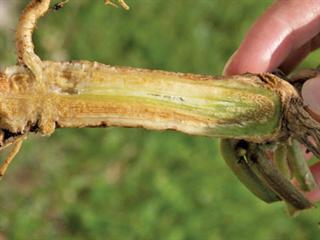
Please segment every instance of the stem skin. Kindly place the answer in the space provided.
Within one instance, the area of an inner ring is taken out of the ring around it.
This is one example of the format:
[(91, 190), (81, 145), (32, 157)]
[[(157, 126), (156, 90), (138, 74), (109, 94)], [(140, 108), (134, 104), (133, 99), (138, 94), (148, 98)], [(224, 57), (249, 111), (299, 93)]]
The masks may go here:
[(261, 142), (277, 136), (280, 130), (281, 120), (281, 99), (278, 93), (269, 88), (255, 75), (244, 75), (229, 77), (216, 77), (200, 75), (173, 73), (162, 71), (137, 69), (125, 67), (114, 67), (93, 62), (82, 61), (61, 63), (44, 61), (43, 66), (43, 78), (45, 82), (46, 89), (36, 88), (32, 75), (20, 68), (15, 67), (7, 68), (0, 78), (0, 101), (6, 107), (0, 108), (0, 128), (15, 132), (23, 132), (36, 128), (44, 134), (51, 134), (56, 127), (99, 127), (106, 126), (139, 127), (155, 130), (176, 130), (189, 134), (228, 138), (245, 139), (256, 142)]
[(304, 158), (303, 153), (301, 149), (300, 143), (296, 140), (292, 138), (290, 146), (289, 144), (288, 147), (288, 160), (290, 167), (292, 170), (294, 176), (298, 182), (302, 190), (307, 191), (311, 191), (316, 189), (319, 188), (319, 187), (314, 178), (307, 163)]
[(279, 143), (274, 153), (274, 157), (275, 163), (279, 170), (287, 179), (291, 179), (291, 172), (289, 167), (287, 158), (288, 154), (288, 150), (287, 145), (283, 143)]
[(259, 177), (261, 181), (271, 188), (274, 192), (295, 209), (299, 210), (313, 207), (313, 204), (306, 199), (303, 194), (294, 187), (289, 180), (284, 177), (281, 172), (272, 165), (271, 161), (267, 159), (266, 154), (258, 150), (254, 154), (249, 155), (249, 165), (254, 173)]

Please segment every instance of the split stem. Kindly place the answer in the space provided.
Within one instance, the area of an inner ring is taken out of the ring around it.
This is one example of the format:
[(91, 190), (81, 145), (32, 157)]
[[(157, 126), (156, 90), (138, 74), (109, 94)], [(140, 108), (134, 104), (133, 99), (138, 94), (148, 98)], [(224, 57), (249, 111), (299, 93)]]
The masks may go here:
[(279, 133), (281, 122), (281, 112), (282, 104), (280, 96), (266, 85), (255, 75), (247, 75), (228, 77), (214, 77), (210, 76), (176, 73), (161, 71), (108, 66), (103, 64), (80, 61), (82, 62), (65, 63), (43, 62), (46, 79), (47, 91), (44, 95), (51, 104), (54, 111), (53, 120), (61, 127), (110, 126), (139, 127), (156, 130), (172, 129), (190, 134), (229, 138), (248, 139), (257, 142), (266, 141)]

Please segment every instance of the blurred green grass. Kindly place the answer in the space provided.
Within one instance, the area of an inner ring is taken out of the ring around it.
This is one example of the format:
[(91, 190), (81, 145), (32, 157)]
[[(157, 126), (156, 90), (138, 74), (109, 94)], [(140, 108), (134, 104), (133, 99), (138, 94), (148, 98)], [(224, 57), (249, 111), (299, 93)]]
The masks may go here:
[[(267, 205), (254, 197), (242, 186), (227, 168), (220, 156), (217, 141), (209, 138), (189, 136), (173, 132), (151, 132), (140, 129), (80, 129), (58, 130), (51, 138), (30, 137), (1, 183), (0, 192), (0, 239), (213, 239), (316, 239), (319, 234), (318, 223), (320, 219), (318, 210), (305, 211), (297, 218), (289, 218), (282, 204)], [(103, 7), (102, 1), (79, 0), (70, 2), (62, 11), (52, 13), (41, 21), (35, 35), (37, 50), (44, 59), (66, 60), (75, 59), (95, 60), (103, 63), (169, 70), (174, 71), (213, 74), (220, 74), (226, 61), (238, 45), (255, 18), (261, 14), (272, 1), (236, 0), (197, 0), (170, 1), (154, 0), (126, 0), (132, 9), (128, 12), (118, 9)], [(0, 35), (1, 64), (11, 64), (15, 63), (13, 43), (13, 30), (1, 28)], [(317, 66), (319, 55), (314, 54), (305, 62), (305, 66)], [(15, 1), (15, 12), (20, 11), (27, 1)]]

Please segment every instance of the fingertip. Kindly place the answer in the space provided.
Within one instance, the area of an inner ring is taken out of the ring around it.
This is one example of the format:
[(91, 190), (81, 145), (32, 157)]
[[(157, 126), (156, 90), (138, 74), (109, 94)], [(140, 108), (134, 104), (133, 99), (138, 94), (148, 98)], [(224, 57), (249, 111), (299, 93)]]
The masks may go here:
[[(309, 1), (292, 0), (288, 1), (277, 1), (260, 17), (247, 34), (238, 51), (230, 58), (225, 67), (223, 73), (227, 75), (239, 74), (247, 72), (255, 73), (271, 71), (283, 64), (289, 71), (303, 59), (310, 51), (310, 45), (306, 52), (301, 47), (310, 41), (319, 33), (320, 13), (320, 7), (317, 1)], [(310, 13), (301, 15), (301, 12)], [(297, 54), (292, 56), (293, 51)], [(289, 61), (285, 61), (290, 57)]]
[(320, 75), (307, 81), (303, 86), (301, 92), (304, 103), (308, 109), (312, 111), (312, 112), (320, 117), (320, 96), (319, 92), (320, 86)]
[(251, 73), (257, 73), (264, 72), (268, 71), (268, 63), (264, 61), (254, 54), (248, 54), (248, 52), (240, 46), (240, 48), (236, 51), (233, 54), (229, 59), (226, 64), (224, 68), (223, 73), (225, 75), (230, 75), (241, 74), (250, 72)]
[(320, 162), (319, 162), (312, 166), (311, 167), (311, 171), (315, 179), (318, 184), (318, 188), (310, 192), (305, 193), (306, 197), (311, 201), (313, 202), (317, 202), (320, 201), (320, 190), (319, 186), (320, 182)]

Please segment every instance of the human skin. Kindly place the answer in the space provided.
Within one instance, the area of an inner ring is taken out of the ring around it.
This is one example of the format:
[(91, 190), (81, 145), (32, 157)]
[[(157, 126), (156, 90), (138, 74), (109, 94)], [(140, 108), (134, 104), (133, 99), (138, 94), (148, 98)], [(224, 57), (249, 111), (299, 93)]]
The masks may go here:
[[(239, 74), (247, 72), (257, 73), (262, 72), (270, 72), (275, 69), (279, 69), (288, 74), (311, 52), (320, 47), (320, 0), (278, 0), (267, 9), (263, 15), (259, 17), (247, 34), (240, 46), (232, 56), (227, 63), (224, 70), (224, 74), (229, 75)], [(302, 96), (305, 103), (312, 112), (320, 116), (320, 76), (307, 81), (302, 88)], [(320, 201), (320, 190), (316, 190), (306, 194), (307, 198), (313, 202)], [(318, 163), (310, 168), (317, 182), (320, 184), (320, 163)]]

